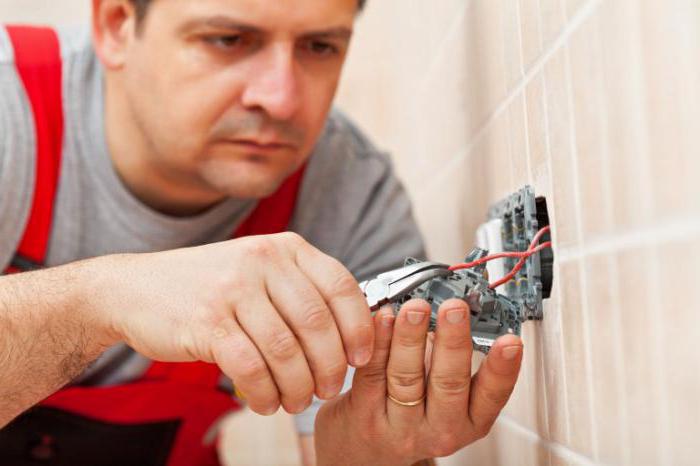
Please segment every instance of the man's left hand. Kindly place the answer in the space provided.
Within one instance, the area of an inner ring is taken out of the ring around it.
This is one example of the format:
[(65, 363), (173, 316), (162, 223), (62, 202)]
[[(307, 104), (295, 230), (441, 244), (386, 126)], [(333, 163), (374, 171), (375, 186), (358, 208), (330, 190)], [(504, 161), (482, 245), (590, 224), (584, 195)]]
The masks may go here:
[(440, 308), (434, 339), (427, 339), (430, 307), (426, 301), (412, 300), (403, 305), (396, 318), (390, 309), (381, 309), (375, 316), (375, 349), (370, 364), (356, 371), (352, 389), (345, 394), (324, 404), (317, 417), (315, 432), (318, 465), (342, 464), (347, 465), (409, 465), (426, 458), (446, 456), (485, 436), (509, 398), (517, 379), (522, 359), (522, 342), (517, 336), (507, 335), (498, 339), (475, 375), (471, 376), (472, 345), (470, 331), (470, 315), (467, 303), (454, 299), (445, 302)]

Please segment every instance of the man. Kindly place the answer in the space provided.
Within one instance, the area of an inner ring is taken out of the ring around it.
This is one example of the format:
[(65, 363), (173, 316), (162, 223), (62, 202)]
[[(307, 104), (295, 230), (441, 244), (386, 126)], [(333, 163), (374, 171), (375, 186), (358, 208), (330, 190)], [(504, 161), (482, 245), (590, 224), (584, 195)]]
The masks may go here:
[[(316, 416), (314, 453), (309, 416), (297, 418), (307, 464), (410, 464), (430, 457), (447, 455), (485, 435), (514, 388), (523, 348), (517, 336), (502, 337), (472, 379), (468, 308), (456, 299), (442, 305), (430, 358), (426, 358), (428, 303), (407, 302), (397, 316), (385, 308), (372, 317), (356, 281), (398, 265), (405, 256), (422, 256), (422, 246), (407, 199), (388, 163), (344, 116), (330, 110), (361, 2), (354, 0), (288, 0), (268, 3), (249, 0), (93, 0), (92, 41), (81, 35), (11, 27), (0, 32), (0, 263), (16, 273), (0, 277), (0, 427), (0, 456), (17, 465), (42, 460), (58, 464), (215, 464), (216, 421), (237, 405), (228, 393), (231, 378), (254, 412), (270, 415), (281, 406), (289, 413), (303, 413), (316, 397), (327, 400)], [(357, 368), (351, 390), (339, 397), (348, 364)]]

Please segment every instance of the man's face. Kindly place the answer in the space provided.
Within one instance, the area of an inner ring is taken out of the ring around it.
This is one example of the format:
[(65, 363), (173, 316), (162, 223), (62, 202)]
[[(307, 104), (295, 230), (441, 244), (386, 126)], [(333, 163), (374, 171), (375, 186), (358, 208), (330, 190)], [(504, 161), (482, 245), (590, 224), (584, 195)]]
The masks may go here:
[(242, 198), (263, 197), (275, 191), (282, 181), (306, 160), (322, 130), (339, 81), (357, 9), (357, 0), (154, 0), (128, 52), (121, 80), (133, 121), (148, 145), (149, 163), (173, 180), (223, 195)]

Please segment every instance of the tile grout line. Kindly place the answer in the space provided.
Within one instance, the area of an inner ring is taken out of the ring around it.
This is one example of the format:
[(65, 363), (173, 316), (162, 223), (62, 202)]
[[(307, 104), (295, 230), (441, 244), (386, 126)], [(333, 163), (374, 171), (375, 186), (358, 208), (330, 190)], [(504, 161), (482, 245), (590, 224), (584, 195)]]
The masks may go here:
[[(631, 442), (629, 435), (629, 416), (628, 407), (626, 401), (628, 383), (624, 366), (624, 362), (622, 345), (620, 339), (616, 339), (615, 344), (616, 350), (613, 356), (614, 362), (618, 376), (620, 377), (616, 395), (619, 401), (620, 413), (619, 425), (622, 447), (622, 462), (626, 465), (630, 463), (629, 446)], [(614, 311), (614, 318), (612, 319), (613, 333), (616, 335), (621, 335), (622, 323), (622, 301), (620, 295), (620, 291), (619, 268), (617, 259), (612, 255), (608, 255), (607, 260), (610, 273), (611, 288), (613, 289), (611, 306)]]
[[(659, 327), (664, 326), (659, 317), (653, 317), (647, 322), (653, 346), (657, 351), (651, 351), (651, 364), (658, 373), (658, 377), (653, 377), (652, 388), (657, 394), (654, 405), (659, 421), (656, 431), (659, 438), (659, 452), (658, 456), (665, 465), (673, 465), (673, 455), (669, 440), (669, 423), (668, 392), (665, 381), (669, 380), (666, 366), (664, 365), (661, 356), (665, 352), (661, 350), (664, 342)], [(660, 262), (658, 247), (653, 247), (649, 253), (650, 267), (646, 270), (647, 280), (651, 285), (649, 291), (652, 308), (659, 309), (664, 308), (659, 286), (653, 286), (661, 281), (659, 270)]]
[(418, 86), (418, 93), (423, 94), (427, 89), (430, 81), (440, 60), (448, 48), (446, 45), (459, 30), (467, 15), (467, 11), (471, 8), (471, 2), (467, 0), (460, 13), (457, 15), (440, 42), (437, 46), (438, 51), (429, 64), (422, 80)]
[[(618, 405), (620, 409), (620, 416), (618, 427), (622, 446), (621, 451), (623, 464), (628, 464), (630, 460), (629, 449), (630, 441), (628, 428), (629, 416), (627, 404), (625, 400), (628, 381), (625, 373), (622, 343), (619, 339), (615, 339), (614, 345), (615, 349), (613, 357), (613, 363), (619, 378), (616, 394), (617, 399), (621, 401)], [(605, 104), (605, 73), (602, 69), (597, 82), (598, 105), (601, 109), (601, 126), (603, 144), (602, 149), (603, 162), (601, 170), (603, 175), (603, 192), (604, 199), (612, 199), (612, 176), (609, 163), (611, 155), (609, 144), (604, 142), (609, 139), (609, 117), (608, 108)], [(614, 313), (612, 320), (613, 334), (619, 335), (622, 328), (622, 318), (623, 314), (620, 295), (619, 270), (616, 258), (610, 254), (607, 259), (612, 291), (611, 296), (611, 306)], [(598, 57), (603, 57), (602, 41), (599, 21), (594, 26), (594, 49)], [(605, 219), (608, 225), (614, 225), (614, 214), (611, 204), (606, 204)], [(603, 58), (599, 58), (601, 67)], [(599, 450), (599, 459), (602, 454)]]
[(594, 460), (566, 446), (556, 442), (545, 439), (520, 424), (509, 416), (502, 414), (498, 417), (497, 422), (524, 438), (533, 443), (538, 444), (547, 450), (558, 455), (560, 457), (577, 465), (586, 466), (596, 466), (597, 464)]
[[(575, 103), (573, 97), (573, 84), (571, 70), (570, 48), (568, 43), (564, 48), (565, 73), (565, 86), (567, 93), (568, 108), (570, 123), (569, 128), (570, 160), (573, 177), (574, 210), (577, 222), (577, 244), (583, 244), (583, 221), (581, 184), (578, 163), (579, 158), (576, 127)], [(594, 421), (595, 405), (595, 393), (593, 381), (592, 341), (590, 315), (585, 310), (582, 314), (583, 320), (583, 336), (585, 344), (585, 360), (584, 364), (586, 377), (585, 384), (590, 395), (587, 399), (589, 424), (589, 434), (591, 438), (591, 449), (593, 458), (598, 459), (598, 449), (597, 426)], [(580, 303), (583, 310), (589, 309), (588, 292), (588, 281), (582, 259), (577, 265), (579, 273), (579, 282), (582, 290)]]
[[(652, 351), (652, 365), (660, 373), (660, 377), (652, 378), (652, 389), (658, 395), (653, 406), (659, 421), (656, 431), (659, 437), (659, 447), (657, 451), (657, 460), (664, 465), (673, 465), (673, 451), (670, 446), (667, 394), (666, 386), (660, 380), (667, 380), (665, 367), (660, 359), (661, 351)], [(651, 153), (646, 149), (645, 164), (641, 167), (646, 169), (643, 173), (652, 189), (642, 190), (646, 196), (644, 205), (654, 205), (652, 192), (654, 188), (654, 178), (651, 171)], [(638, 81), (641, 96), (643, 96), (644, 104), (642, 104), (639, 118), (649, 125), (648, 108), (645, 104), (648, 98), (646, 77), (642, 74)], [(647, 271), (647, 278), (656, 278), (658, 274), (659, 257), (657, 244), (649, 254), (651, 265)], [(657, 321), (652, 318), (649, 323), (649, 329), (656, 348), (660, 348), (661, 338), (655, 327)], [(661, 306), (661, 297), (657, 286), (652, 286), (650, 292), (650, 300), (657, 306)], [(642, 37), (639, 29), (642, 19), (639, 9), (635, 9), (636, 21), (635, 36)], [(645, 58), (642, 53), (635, 57), (637, 64), (643, 65)], [(696, 218), (698, 224), (700, 224), (700, 219)], [(648, 148), (648, 143), (643, 147)]]
[(472, 139), (463, 150), (459, 151), (424, 187), (416, 192), (417, 198), (429, 191), (436, 185), (440, 185), (442, 180), (466, 159), (470, 156), (474, 148), (484, 136), (495, 120), (501, 115), (532, 80), (544, 67), (551, 57), (563, 47), (568, 39), (589, 16), (593, 13), (595, 9), (604, 0), (590, 0), (587, 4), (581, 7), (576, 14), (552, 43), (529, 68), (522, 79), (508, 92), (505, 98), (498, 104), (493, 112), (488, 116), (477, 130)]
[(690, 219), (684, 218), (665, 222), (661, 225), (643, 230), (630, 230), (614, 236), (591, 241), (580, 247), (565, 248), (556, 250), (558, 263), (565, 263), (595, 255), (608, 254), (651, 246), (661, 243), (668, 243), (700, 235), (700, 217)]
[[(549, 110), (547, 96), (547, 80), (546, 73), (542, 72), (542, 101), (544, 117), (544, 131), (547, 169), (549, 173), (549, 187), (550, 201), (554, 193), (554, 187), (552, 157), (551, 151)], [(567, 443), (570, 437), (568, 420), (570, 415), (568, 405), (568, 393), (566, 375), (566, 363), (562, 356), (561, 361), (562, 378), (564, 387), (563, 393), (564, 413), (564, 420)], [(563, 330), (561, 318), (561, 311), (558, 314), (558, 340), (560, 355), (565, 354), (564, 347), (564, 343), (561, 337)], [(550, 225), (556, 224), (556, 212), (553, 208), (553, 202), (549, 202)], [(556, 289), (557, 303), (561, 305), (561, 287), (557, 286)], [(553, 270), (560, 271), (559, 261), (555, 259), (556, 266)], [(553, 240), (555, 237), (556, 231), (550, 235)], [(547, 411), (549, 415), (549, 405), (547, 405)], [(549, 427), (550, 422), (548, 417), (547, 422)], [(551, 434), (551, 430), (547, 429)], [(542, 358), (545, 359), (543, 354)]]
[[(520, 8), (520, 0), (514, 2), (518, 27), (517, 33), (519, 52), (519, 65), (521, 77), (525, 75), (524, 55), (522, 35), (522, 20)], [(539, 365), (541, 369), (540, 380), (542, 387), (546, 387), (545, 356), (543, 349), (542, 339), (540, 335), (539, 342), (540, 349), (539, 354)], [(543, 412), (544, 428), (546, 432), (550, 432), (549, 412), (550, 410), (548, 399), (547, 391), (544, 389), (542, 395), (544, 400), (543, 407)], [(527, 99), (523, 96), (525, 119), (525, 136), (526, 152), (528, 159), (528, 166), (532, 165), (529, 160), (530, 156), (529, 129), (529, 122), (527, 118)], [(529, 175), (532, 178), (531, 168), (529, 168)], [(544, 87), (543, 89), (542, 99), (544, 100)], [(545, 119), (545, 134), (546, 132), (546, 121)], [(511, 160), (511, 174), (512, 172), (512, 162)], [(513, 155), (513, 151), (511, 151), (511, 156)]]

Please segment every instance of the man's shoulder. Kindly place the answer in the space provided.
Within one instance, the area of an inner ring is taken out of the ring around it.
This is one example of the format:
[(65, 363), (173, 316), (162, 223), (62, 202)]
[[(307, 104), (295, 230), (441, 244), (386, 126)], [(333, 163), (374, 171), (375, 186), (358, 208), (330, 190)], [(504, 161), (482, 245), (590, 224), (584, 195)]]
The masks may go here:
[(349, 116), (339, 109), (334, 108), (329, 114), (325, 128), (316, 149), (324, 153), (324, 157), (336, 159), (341, 159), (346, 162), (383, 166), (386, 170), (391, 167), (390, 158), (386, 152), (380, 150)]
[(6, 30), (4, 26), (0, 25), (0, 72), (2, 72), (6, 65), (14, 65), (14, 55), (10, 40)]

